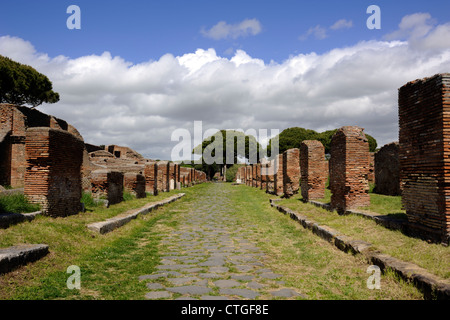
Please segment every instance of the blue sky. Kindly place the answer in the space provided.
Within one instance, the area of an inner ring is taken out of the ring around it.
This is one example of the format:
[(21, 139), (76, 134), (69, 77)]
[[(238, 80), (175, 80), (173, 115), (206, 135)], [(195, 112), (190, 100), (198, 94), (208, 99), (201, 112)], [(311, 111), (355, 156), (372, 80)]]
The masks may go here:
[[(24, 0), (4, 1), (0, 13), (0, 35), (8, 35), (20, 37), (33, 43), (37, 50), (45, 52), (52, 56), (65, 55), (74, 58), (91, 54), (100, 54), (107, 50), (114, 56), (122, 56), (125, 60), (135, 63), (157, 59), (167, 53), (181, 55), (187, 52), (193, 52), (198, 48), (215, 48), (218, 53), (226, 55), (227, 48), (244, 49), (250, 56), (269, 62), (273, 60), (281, 62), (293, 54), (313, 52), (322, 53), (336, 47), (352, 45), (361, 40), (380, 39), (385, 33), (395, 30), (402, 17), (408, 14), (419, 12), (429, 12), (439, 22), (448, 19), (450, 11), (450, 2), (433, 0), (425, 1), (363, 1), (359, 0), (347, 1), (259, 1), (255, 0), (235, 1), (207, 1), (203, 0), (183, 1), (166, 0), (162, 1), (122, 0), (107, 1), (99, 0), (77, 0), (65, 1), (43, 0), (36, 1)], [(201, 28), (210, 28), (220, 21), (225, 21), (230, 24), (239, 22), (245, 19), (257, 19), (261, 24), (262, 30), (259, 34), (236, 39), (215, 40), (204, 37), (200, 32)], [(297, 39), (312, 27), (319, 25), (327, 29), (341, 18), (353, 22), (352, 28), (342, 30), (328, 31), (328, 37), (324, 39), (317, 39), (312, 36), (304, 41)], [(365, 22), (369, 16), (365, 11), (370, 4), (377, 4), (382, 9), (382, 30), (368, 30)], [(82, 30), (68, 30), (66, 26), (67, 15), (66, 8), (72, 4), (78, 5), (82, 12)]]
[[(194, 121), (203, 121), (203, 129), (283, 129), (296, 126), (322, 131), (346, 125), (359, 125), (378, 140), (380, 146), (398, 139), (397, 89), (409, 81), (443, 72), (450, 72), (450, 1), (439, 0), (417, 1), (227, 1), (164, 1), (16, 0), (2, 2), (0, 13), (0, 54), (30, 65), (48, 76), (62, 99), (57, 104), (40, 106), (41, 110), (66, 120), (76, 126), (87, 142), (97, 144), (114, 144), (130, 146), (148, 157), (169, 159), (175, 142), (171, 141), (171, 133), (177, 129), (184, 128), (192, 132)], [(73, 4), (81, 8), (81, 30), (70, 30), (66, 27), (67, 7)], [(378, 5), (381, 10), (381, 30), (369, 30), (366, 26), (368, 5)]]

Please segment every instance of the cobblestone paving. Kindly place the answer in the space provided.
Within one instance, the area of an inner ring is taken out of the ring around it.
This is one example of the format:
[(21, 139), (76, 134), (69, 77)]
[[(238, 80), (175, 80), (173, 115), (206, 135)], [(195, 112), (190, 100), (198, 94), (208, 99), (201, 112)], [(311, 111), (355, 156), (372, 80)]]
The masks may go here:
[(139, 276), (139, 280), (147, 282), (148, 292), (145, 297), (149, 299), (192, 299), (209, 300), (218, 299), (222, 300), (239, 299), (284, 299), (307, 298), (294, 289), (284, 287), (283, 275), (274, 273), (271, 269), (264, 265), (265, 255), (255, 244), (252, 240), (255, 236), (249, 227), (240, 224), (232, 216), (233, 209), (222, 184), (216, 183), (207, 193), (201, 194), (193, 200), (175, 204), (179, 210), (176, 214), (177, 226), (173, 228), (161, 242), (159, 250), (162, 254), (161, 264), (157, 266), (157, 271), (152, 274)]

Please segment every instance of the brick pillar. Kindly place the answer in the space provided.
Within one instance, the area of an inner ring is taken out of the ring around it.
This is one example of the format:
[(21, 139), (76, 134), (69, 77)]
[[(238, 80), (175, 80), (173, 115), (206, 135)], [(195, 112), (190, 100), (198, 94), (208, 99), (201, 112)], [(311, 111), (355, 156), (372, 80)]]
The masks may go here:
[(401, 195), (400, 178), (399, 145), (397, 141), (384, 146), (378, 151), (376, 152), (374, 157), (375, 179), (375, 187), (373, 192), (380, 194), (395, 196)]
[(171, 162), (169, 164), (169, 190), (174, 190), (175, 188), (176, 175), (175, 170), (175, 164)]
[(146, 191), (145, 193), (146, 185), (146, 180), (144, 176), (144, 175), (139, 174), (135, 173), (125, 173), (124, 176), (124, 190), (129, 192), (136, 196), (136, 198), (145, 198), (146, 196)]
[(269, 193), (274, 193), (274, 178), (275, 162), (276, 161), (272, 160), (268, 163), (267, 171), (267, 175), (266, 192)]
[(347, 126), (339, 129), (333, 136), (331, 142), (330, 177), (330, 188), (332, 193), (331, 200), (331, 206), (342, 214), (345, 210), (370, 205), (370, 200), (368, 180), (369, 164), (369, 144), (362, 128), (354, 126)]
[(153, 195), (157, 195), (158, 194), (157, 183), (158, 171), (156, 162), (152, 161), (145, 164), (144, 173), (146, 181), (146, 192), (148, 192)]
[(158, 192), (168, 192), (169, 190), (169, 165), (168, 161), (158, 161), (157, 164), (158, 173), (157, 176), (157, 186)]
[(91, 179), (92, 193), (96, 198), (105, 197), (110, 205), (119, 203), (123, 201), (124, 179), (124, 174), (121, 172), (104, 169), (100, 169), (92, 172), (91, 175)]
[(274, 170), (274, 194), (278, 195), (279, 196), (283, 195), (284, 190), (283, 183), (283, 154), (279, 154), (275, 157)]
[(298, 148), (295, 148), (287, 150), (283, 153), (283, 190), (284, 196), (288, 198), (298, 193), (299, 188), (300, 172), (300, 154)]
[(321, 142), (314, 140), (305, 140), (301, 143), (300, 150), (300, 158), (301, 180), (301, 192), (303, 200), (307, 201), (313, 199), (322, 199), (325, 195), (325, 187), (328, 176), (327, 163), (325, 159), (325, 149)]
[(261, 190), (264, 190), (264, 192), (267, 188), (267, 180), (268, 168), (269, 164), (267, 163), (262, 163), (261, 166), (260, 176), (261, 180)]
[(447, 243), (450, 241), (450, 73), (436, 75), (432, 77), (410, 82), (399, 89), (399, 155), (401, 172), (402, 194), (402, 200), (410, 225), (410, 231), (426, 238)]
[(65, 131), (41, 127), (27, 129), (26, 134), (25, 146), (26, 154), (26, 165), (24, 193), (31, 202), (40, 204), (42, 209), (46, 215), (57, 217), (62, 217), (77, 214), (81, 209), (81, 170), (84, 146), (84, 142), (73, 135)]

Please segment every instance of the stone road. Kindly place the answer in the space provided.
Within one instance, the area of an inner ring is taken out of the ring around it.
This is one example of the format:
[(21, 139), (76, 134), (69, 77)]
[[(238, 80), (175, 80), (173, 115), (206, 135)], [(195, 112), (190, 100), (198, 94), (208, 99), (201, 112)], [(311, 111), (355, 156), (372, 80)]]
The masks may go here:
[(210, 300), (217, 299), (221, 300), (238, 299), (286, 299), (307, 298), (299, 292), (284, 286), (283, 275), (274, 273), (271, 269), (264, 265), (265, 255), (252, 241), (252, 232), (249, 226), (240, 225), (233, 217), (233, 209), (222, 184), (216, 182), (206, 194), (201, 194), (193, 200), (174, 204), (179, 211), (175, 214), (178, 224), (161, 242), (159, 250), (162, 255), (161, 264), (157, 266), (157, 271), (152, 274), (139, 276), (139, 280), (147, 282), (148, 291), (146, 299), (193, 299)]

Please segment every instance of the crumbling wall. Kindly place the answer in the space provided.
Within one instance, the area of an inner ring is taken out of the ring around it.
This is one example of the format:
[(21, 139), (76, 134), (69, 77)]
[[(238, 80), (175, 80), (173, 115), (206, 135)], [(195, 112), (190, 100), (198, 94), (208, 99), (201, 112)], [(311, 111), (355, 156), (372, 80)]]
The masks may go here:
[(169, 190), (169, 162), (167, 161), (158, 161), (157, 164), (157, 171), (158, 169), (157, 178), (157, 188), (158, 192), (168, 192)]
[(124, 190), (127, 191), (136, 196), (136, 198), (145, 198), (146, 196), (146, 191), (145, 193), (146, 185), (146, 180), (144, 175), (133, 173), (128, 173), (124, 174)]
[(148, 192), (153, 195), (157, 195), (158, 194), (157, 183), (157, 177), (158, 173), (156, 161), (152, 161), (145, 164), (144, 174), (146, 181), (146, 189), (145, 187), (146, 192)]
[(279, 154), (275, 157), (274, 172), (274, 194), (278, 195), (279, 196), (283, 195), (284, 189), (284, 183), (283, 162), (283, 154)]
[(450, 73), (436, 75), (432, 77), (410, 82), (399, 89), (399, 155), (401, 171), (402, 195), (402, 202), (407, 215), (410, 226), (409, 231), (430, 239), (449, 243), (450, 239), (450, 113)]
[(328, 176), (327, 175), (328, 171), (326, 168), (328, 164), (325, 159), (325, 149), (321, 142), (314, 140), (305, 140), (301, 143), (300, 150), (301, 185), (301, 195), (305, 201), (316, 199), (321, 199), (325, 197), (325, 187)]
[(339, 212), (343, 212), (348, 209), (366, 206), (370, 206), (370, 200), (368, 179), (369, 161), (369, 144), (362, 128), (354, 126), (347, 126), (341, 128), (333, 135), (331, 143), (330, 176), (330, 188), (332, 193), (331, 200), (331, 206)]
[(109, 169), (101, 169), (91, 172), (91, 189), (92, 195), (96, 198), (105, 198), (110, 205), (122, 202), (123, 201), (124, 179), (124, 174), (120, 172), (108, 170)]
[(77, 214), (81, 208), (81, 167), (83, 158), (84, 142), (68, 132), (57, 129), (43, 128), (27, 128), (25, 141), (26, 159), (26, 165), (24, 193), (30, 202), (40, 204), (42, 209), (47, 215), (55, 217), (62, 217)]
[(287, 150), (283, 153), (283, 192), (285, 197), (289, 198), (298, 193), (299, 188), (300, 172), (300, 154), (298, 148), (295, 148)]
[(400, 178), (399, 142), (394, 142), (384, 146), (378, 151), (376, 152), (374, 157), (375, 169), (375, 187), (373, 191), (375, 193), (386, 195), (395, 196), (401, 195)]

